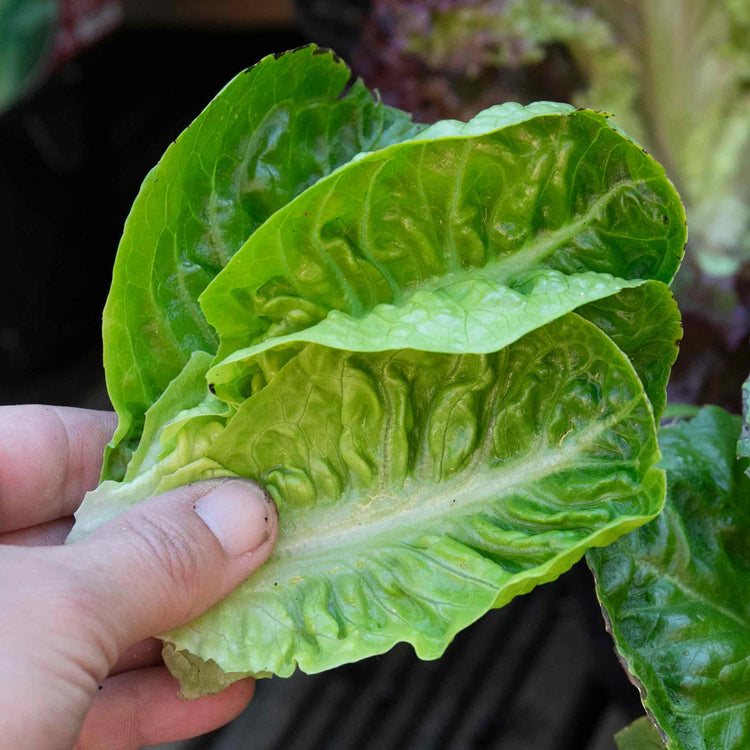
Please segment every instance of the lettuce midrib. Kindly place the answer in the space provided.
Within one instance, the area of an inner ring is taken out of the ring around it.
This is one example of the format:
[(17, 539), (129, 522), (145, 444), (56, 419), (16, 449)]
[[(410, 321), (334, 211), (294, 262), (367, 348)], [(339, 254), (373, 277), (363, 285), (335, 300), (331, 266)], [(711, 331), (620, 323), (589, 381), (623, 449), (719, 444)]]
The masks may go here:
[[(382, 548), (415, 533), (426, 534), (439, 530), (434, 522), (449, 518), (453, 522), (498, 502), (506, 495), (565, 469), (574, 468), (578, 457), (605, 432), (627, 417), (642, 401), (636, 398), (605, 419), (576, 434), (576, 438), (563, 447), (547, 446), (545, 451), (537, 442), (522, 456), (510, 462), (498, 460), (479, 470), (485, 463), (481, 450), (459, 477), (436, 484), (426, 483), (420, 478), (408, 478), (398, 490), (381, 489), (368, 495), (364, 504), (364, 493), (351, 492), (336, 499), (336, 504), (299, 508), (282, 506), (284, 518), (272, 558), (251, 578), (253, 590), (271, 588), (288, 567), (290, 577), (318, 561), (322, 564), (351, 557), (351, 550)], [(535, 522), (528, 520), (525, 525), (533, 527)]]

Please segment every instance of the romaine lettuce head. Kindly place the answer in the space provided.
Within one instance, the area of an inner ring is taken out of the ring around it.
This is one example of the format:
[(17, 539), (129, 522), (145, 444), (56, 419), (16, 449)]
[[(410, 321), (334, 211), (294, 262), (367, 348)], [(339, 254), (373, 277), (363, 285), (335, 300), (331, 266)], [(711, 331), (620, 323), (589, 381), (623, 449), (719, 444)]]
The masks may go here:
[(166, 661), (189, 697), (214, 691), (243, 676), (320, 671), (410, 642), (422, 658), (438, 658), (457, 632), (489, 610), (563, 573), (591, 547), (604, 545), (659, 514), (666, 495), (655, 432), (680, 331), (679, 316), (668, 287), (680, 263), (686, 235), (684, 208), (660, 165), (599, 113), (554, 103), (493, 106), (468, 123), (444, 121), (425, 129), (371, 97), (358, 81), (342, 95), (348, 72), (333, 54), (310, 47), (265, 59), (232, 81), (180, 137), (146, 180), (126, 224), (104, 320), (107, 384), (121, 420), (99, 488), (86, 496), (70, 539), (75, 541), (145, 497), (210, 476), (239, 475), (262, 483), (278, 503), (279, 541), (269, 562), (226, 599), (194, 622), (163, 635)]

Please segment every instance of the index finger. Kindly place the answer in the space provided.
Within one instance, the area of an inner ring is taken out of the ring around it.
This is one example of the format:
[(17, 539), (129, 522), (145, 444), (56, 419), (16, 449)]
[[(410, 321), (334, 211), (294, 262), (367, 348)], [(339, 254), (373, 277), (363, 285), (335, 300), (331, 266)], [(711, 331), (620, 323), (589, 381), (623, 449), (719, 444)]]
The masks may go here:
[(86, 492), (96, 486), (101, 468), (104, 447), (111, 437), (117, 423), (116, 414), (77, 408), (35, 405), (0, 406), (0, 532), (23, 528), (70, 515), (76, 510)]

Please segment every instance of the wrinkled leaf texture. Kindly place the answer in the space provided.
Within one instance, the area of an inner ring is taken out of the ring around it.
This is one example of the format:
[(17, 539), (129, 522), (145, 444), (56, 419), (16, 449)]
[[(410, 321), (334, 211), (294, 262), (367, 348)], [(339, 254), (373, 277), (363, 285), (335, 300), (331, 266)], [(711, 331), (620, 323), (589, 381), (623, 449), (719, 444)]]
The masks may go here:
[[(163, 277), (174, 279), (175, 251), (137, 262), (133, 254), (142, 224), (129, 219), (130, 240), (120, 248), (104, 331), (114, 354), (123, 340), (140, 343), (107, 368), (122, 396), (132, 384), (122, 373), (139, 373), (123, 418), (122, 466), (85, 499), (70, 539), (80, 538), (146, 496), (218, 474), (250, 477), (267, 487), (279, 507), (281, 534), (270, 561), (223, 602), (189, 625), (164, 634), (166, 659), (188, 697), (211, 692), (244, 675), (289, 675), (297, 667), (311, 673), (385, 651), (398, 641), (409, 641), (424, 659), (439, 656), (457, 632), (489, 610), (563, 573), (593, 545), (605, 545), (659, 513), (665, 494), (655, 428), (680, 333), (679, 316), (667, 286), (679, 265), (685, 240), (684, 212), (660, 165), (597, 113), (552, 103), (494, 106), (468, 123), (445, 121), (418, 132), (405, 115), (389, 114), (391, 143), (384, 142), (295, 181), (279, 200), (258, 185), (255, 200), (269, 207), (235, 233), (232, 252), (188, 289), (184, 310), (176, 297), (153, 296)], [(159, 353), (162, 325), (154, 323), (147, 304), (157, 305), (175, 330), (210, 332)], [(129, 273), (140, 279), (146, 266), (150, 277), (137, 318), (112, 313), (129, 302)], [(255, 69), (328, 59), (307, 49), (264, 60)], [(220, 141), (226, 121), (199, 120), (181, 138), (184, 145), (216, 128), (211, 147)], [(172, 222), (157, 184), (147, 181), (133, 213), (152, 203)], [(157, 167), (179, 179), (187, 159)], [(247, 196), (240, 190), (233, 199), (242, 207)]]
[(746, 473), (748, 461), (735, 459), (741, 420), (715, 407), (704, 407), (696, 417), (661, 428), (659, 439), (669, 487), (664, 511), (654, 521), (623, 537), (606, 549), (591, 550), (587, 557), (597, 579), (597, 591), (621, 658), (641, 691), (642, 702), (668, 738), (668, 747), (689, 750), (738, 750), (750, 746), (750, 480)]
[(214, 352), (218, 339), (197, 305), (198, 296), (253, 231), (293, 197), (361, 151), (370, 151), (414, 134), (420, 129), (406, 113), (382, 105), (358, 80), (345, 92), (350, 73), (346, 65), (331, 53), (309, 46), (290, 54), (266, 58), (231, 81), (176, 140), (146, 178), (127, 219), (114, 268), (112, 286), (104, 312), (103, 339), (108, 392), (121, 421), (107, 454), (102, 479), (121, 479), (131, 452), (140, 438), (145, 413), (185, 365), (194, 351)]

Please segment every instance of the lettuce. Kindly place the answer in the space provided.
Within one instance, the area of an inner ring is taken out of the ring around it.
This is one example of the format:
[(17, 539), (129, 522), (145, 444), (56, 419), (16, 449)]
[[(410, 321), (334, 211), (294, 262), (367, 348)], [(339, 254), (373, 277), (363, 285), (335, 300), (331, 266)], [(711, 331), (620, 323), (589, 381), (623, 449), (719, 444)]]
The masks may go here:
[(623, 663), (640, 690), (643, 703), (668, 740), (668, 748), (721, 748), (726, 750), (746, 748), (750, 742), (750, 534), (750, 479), (747, 460), (736, 458), (741, 419), (716, 407), (704, 407), (695, 417), (668, 424), (660, 430), (660, 442), (668, 488), (665, 509), (657, 519), (603, 549), (588, 551), (588, 560), (597, 579), (597, 592)]
[(654, 521), (621, 538), (605, 549), (590, 550), (587, 555), (607, 624), (623, 664), (640, 693), (651, 722), (644, 717), (616, 736), (619, 748), (665, 747), (672, 749), (745, 748), (750, 742), (750, 687), (747, 676), (750, 665), (750, 435), (750, 377), (743, 386), (743, 420), (716, 407), (668, 407), (669, 416), (659, 435), (668, 490), (664, 510)]
[(646, 717), (640, 717), (627, 727), (616, 734), (615, 739), (618, 750), (664, 750), (664, 744), (658, 731), (652, 722)]
[(138, 443), (146, 412), (196, 351), (215, 352), (218, 338), (198, 307), (198, 297), (234, 253), (268, 217), (309, 186), (362, 151), (370, 151), (417, 133), (419, 129), (406, 113), (383, 106), (358, 82), (345, 91), (350, 74), (346, 64), (309, 46), (292, 55), (269, 57), (232, 80), (170, 147), (145, 180), (128, 217), (115, 264), (112, 289), (104, 313), (103, 333), (105, 370), (109, 395), (121, 421), (105, 458), (102, 479), (122, 479), (129, 455)]
[(334, 55), (310, 47), (265, 59), (232, 81), (173, 145), (146, 180), (127, 221), (104, 318), (107, 383), (120, 420), (100, 485), (80, 506), (71, 542), (143, 499), (189, 482), (220, 475), (248, 476), (266, 486), (280, 509), (278, 545), (267, 564), (221, 603), (190, 624), (164, 634), (166, 661), (188, 697), (212, 692), (241, 677), (320, 671), (410, 642), (422, 658), (438, 658), (458, 631), (486, 612), (563, 573), (591, 547), (606, 545), (659, 514), (666, 494), (655, 433), (680, 332), (679, 315), (668, 288), (682, 257), (686, 234), (683, 205), (661, 166), (601, 114), (556, 103), (493, 106), (466, 124), (449, 120), (424, 128), (372, 98), (358, 81), (342, 94), (348, 71)]

